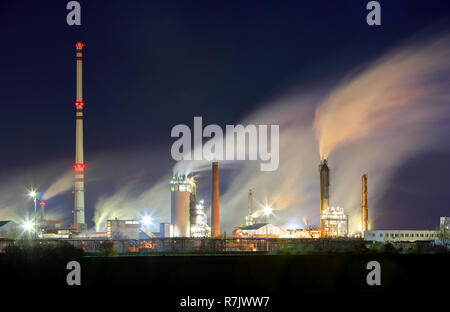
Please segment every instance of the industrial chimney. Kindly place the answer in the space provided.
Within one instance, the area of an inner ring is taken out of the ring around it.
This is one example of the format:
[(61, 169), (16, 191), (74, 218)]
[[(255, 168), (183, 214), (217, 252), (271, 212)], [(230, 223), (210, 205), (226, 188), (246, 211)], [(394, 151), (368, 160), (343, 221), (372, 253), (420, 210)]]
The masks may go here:
[(73, 165), (74, 175), (74, 227), (73, 225), (74, 232), (81, 232), (86, 231), (84, 198), (84, 172), (86, 168), (83, 155), (83, 108), (84, 106), (82, 88), (82, 50), (85, 45), (79, 41), (76, 45), (76, 99), (75, 103), (76, 113), (76, 141), (75, 164)]
[(39, 215), (39, 219), (40, 221), (45, 220), (45, 210), (46, 202), (42, 201), (39, 204), (40, 208)]
[(323, 211), (329, 207), (329, 170), (326, 159), (324, 159), (320, 162), (319, 166), (320, 182), (320, 224), (321, 236), (322, 238), (326, 236), (325, 231), (323, 219)]
[(363, 237), (365, 231), (368, 231), (368, 198), (367, 183), (368, 175), (363, 173), (362, 178), (362, 196), (361, 217), (361, 225), (362, 235)]
[(250, 188), (248, 195), (248, 209), (249, 213), (248, 214), (245, 218), (246, 223), (246, 226), (250, 226), (254, 224), (255, 224), (255, 222), (253, 216), (253, 194), (251, 189)]
[(220, 220), (219, 187), (218, 164), (218, 162), (212, 162), (212, 196), (211, 219), (211, 237), (216, 237), (220, 235)]
[(252, 191), (250, 188), (248, 195), (248, 204), (249, 212), (249, 216), (251, 216), (253, 212), (252, 213), (253, 207), (253, 196)]

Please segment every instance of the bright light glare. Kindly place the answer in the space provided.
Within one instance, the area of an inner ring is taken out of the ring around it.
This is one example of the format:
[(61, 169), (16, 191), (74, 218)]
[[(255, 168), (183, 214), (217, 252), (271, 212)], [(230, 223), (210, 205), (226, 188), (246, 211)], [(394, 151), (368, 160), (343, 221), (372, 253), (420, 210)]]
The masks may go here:
[(152, 222), (152, 218), (149, 216), (144, 216), (142, 219), (142, 223), (147, 226), (148, 224), (149, 226)]
[(37, 195), (38, 194), (34, 191), (31, 191), (28, 195), (33, 198), (35, 198)]
[(272, 214), (273, 209), (271, 209), (273, 208), (269, 206), (265, 206), (264, 209), (264, 215), (268, 216), (268, 215)]
[(24, 225), (23, 223), (23, 228), (27, 231), (31, 231), (33, 228), (33, 223), (30, 221), (25, 221)]

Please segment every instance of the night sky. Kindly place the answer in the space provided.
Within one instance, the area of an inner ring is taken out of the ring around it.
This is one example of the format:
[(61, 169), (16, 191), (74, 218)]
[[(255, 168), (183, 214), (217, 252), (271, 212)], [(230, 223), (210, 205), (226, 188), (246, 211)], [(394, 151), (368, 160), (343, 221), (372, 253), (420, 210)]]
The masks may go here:
[[(369, 27), (366, 23), (366, 1), (98, 1), (79, 1), (82, 7), (82, 26), (67, 26), (66, 21), (66, 1), (2, 1), (0, 5), (0, 27), (2, 36), (1, 99), (3, 118), (0, 129), (3, 144), (0, 155), (0, 175), (5, 183), (16, 174), (26, 174), (22, 186), (39, 185), (45, 189), (59, 174), (40, 180), (39, 169), (57, 161), (61, 170), (71, 167), (75, 151), (75, 123), (74, 116), (75, 84), (75, 42), (84, 41), (85, 158), (88, 166), (95, 155), (118, 155), (117, 161), (107, 165), (121, 177), (148, 174), (148, 179), (155, 179), (175, 164), (170, 158), (171, 128), (179, 123), (192, 124), (194, 116), (201, 116), (209, 124), (236, 124), (255, 109), (287, 88), (339, 76), (373, 59), (392, 46), (430, 27), (441, 30), (450, 30), (450, 1), (380, 1), (382, 9), (382, 27)], [(378, 195), (386, 206), (403, 208), (407, 215), (392, 211), (380, 228), (420, 228), (437, 226), (437, 217), (449, 213), (450, 194), (448, 187), (450, 144), (447, 139), (439, 150), (416, 155), (395, 172), (395, 180), (387, 193)], [(86, 197), (87, 220), (90, 224), (97, 195), (117, 187), (118, 180), (93, 181)], [(132, 164), (147, 163), (146, 159), (129, 159), (120, 156), (130, 150), (141, 148), (155, 153), (148, 156), (152, 163), (141, 168)], [(66, 223), (71, 221), (72, 196), (70, 191), (57, 199), (60, 206), (67, 206)]]

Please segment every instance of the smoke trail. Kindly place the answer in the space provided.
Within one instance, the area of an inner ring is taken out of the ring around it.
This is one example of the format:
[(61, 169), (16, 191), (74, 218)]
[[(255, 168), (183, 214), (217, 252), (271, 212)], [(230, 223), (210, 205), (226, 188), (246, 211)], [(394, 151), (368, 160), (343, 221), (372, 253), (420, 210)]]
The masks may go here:
[(332, 160), (336, 164), (332, 181), (332, 200), (352, 213), (350, 220), (354, 227), (359, 221), (357, 210), (360, 204), (360, 177), (363, 172), (369, 172), (369, 199), (371, 203), (371, 222), (375, 225), (385, 207), (378, 207), (376, 195), (381, 195), (386, 192), (396, 168), (413, 155), (423, 150), (439, 147), (447, 134), (443, 126), (450, 115), (450, 109), (448, 103), (450, 99), (450, 37), (446, 35), (428, 41), (403, 46), (386, 55), (356, 77), (341, 84), (316, 110), (314, 126), (319, 142), (321, 156), (327, 157), (332, 152)]
[(47, 200), (51, 198), (61, 194), (69, 190), (73, 187), (73, 173), (70, 169), (63, 174), (54, 182), (52, 184), (44, 193), (42, 196), (42, 200)]
[(366, 139), (371, 136), (397, 132), (413, 127), (417, 128), (443, 113), (447, 113), (447, 107), (443, 106), (443, 101), (448, 100), (450, 46), (449, 37), (445, 36), (431, 41), (402, 48), (386, 55), (355, 78), (343, 82), (317, 109), (314, 124), (319, 141), (320, 156), (325, 158), (336, 148), (344, 144)]

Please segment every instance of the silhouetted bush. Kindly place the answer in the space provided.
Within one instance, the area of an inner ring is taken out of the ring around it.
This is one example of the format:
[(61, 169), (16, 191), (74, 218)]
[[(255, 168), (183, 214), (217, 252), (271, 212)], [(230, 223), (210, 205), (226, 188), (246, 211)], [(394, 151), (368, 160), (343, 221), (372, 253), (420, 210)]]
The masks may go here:
[(50, 243), (44, 243), (31, 241), (29, 242), (22, 242), (13, 244), (8, 246), (4, 249), (6, 258), (21, 259), (25, 260), (50, 259), (77, 259), (83, 257), (83, 250), (75, 247), (70, 244), (66, 242)]
[(105, 241), (100, 245), (100, 254), (104, 256), (111, 256), (116, 255), (115, 247), (113, 242)]
[(384, 245), (382, 251), (383, 253), (392, 254), (397, 254), (398, 252), (395, 248), (391, 243), (387, 243), (385, 244)]

